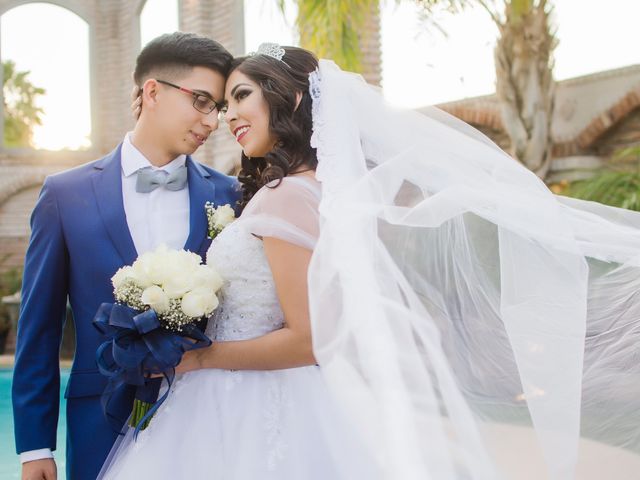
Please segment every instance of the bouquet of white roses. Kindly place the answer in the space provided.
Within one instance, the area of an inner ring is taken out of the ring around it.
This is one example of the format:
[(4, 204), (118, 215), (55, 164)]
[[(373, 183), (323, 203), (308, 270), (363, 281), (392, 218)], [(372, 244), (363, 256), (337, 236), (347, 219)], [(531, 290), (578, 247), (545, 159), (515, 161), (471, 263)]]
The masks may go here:
[(216, 293), (224, 282), (212, 266), (201, 264), (201, 257), (197, 254), (185, 251), (170, 250), (164, 246), (160, 246), (155, 251), (144, 253), (130, 266), (126, 266), (118, 270), (112, 278), (115, 299), (119, 302), (137, 310), (154, 309), (161, 324), (167, 329), (180, 332), (184, 326), (211, 314), (218, 305)]
[[(201, 263), (201, 256), (191, 252), (171, 250), (163, 245), (154, 251), (142, 254), (133, 264), (119, 269), (112, 278), (116, 303), (102, 303), (94, 319), (94, 326), (109, 338), (97, 350), (97, 362), (100, 372), (109, 378), (109, 383), (105, 391), (103, 405), (107, 405), (115, 390), (126, 385), (136, 385), (136, 394), (129, 425), (136, 428), (136, 434), (147, 426), (153, 414), (169, 393), (168, 388), (162, 398), (158, 399), (161, 380), (157, 375), (162, 374), (170, 386), (177, 366), (186, 351), (208, 346), (212, 343), (197, 327), (196, 322), (211, 315), (219, 303), (216, 293), (223, 284), (223, 280), (213, 267)], [(104, 414), (110, 418), (107, 406)]]

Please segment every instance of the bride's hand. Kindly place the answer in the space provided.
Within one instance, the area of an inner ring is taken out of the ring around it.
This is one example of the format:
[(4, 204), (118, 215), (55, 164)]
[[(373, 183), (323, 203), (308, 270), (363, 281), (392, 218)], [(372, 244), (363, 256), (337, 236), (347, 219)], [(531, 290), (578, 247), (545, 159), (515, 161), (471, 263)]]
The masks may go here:
[(207, 349), (198, 349), (196, 350), (187, 351), (183, 356), (181, 362), (177, 365), (175, 369), (176, 373), (184, 373), (190, 371), (196, 370), (202, 368), (201, 355), (203, 350)]
[(130, 96), (131, 100), (131, 106), (132, 114), (135, 120), (138, 120), (141, 112), (142, 106), (142, 97), (140, 89), (137, 85), (134, 85), (133, 89)]

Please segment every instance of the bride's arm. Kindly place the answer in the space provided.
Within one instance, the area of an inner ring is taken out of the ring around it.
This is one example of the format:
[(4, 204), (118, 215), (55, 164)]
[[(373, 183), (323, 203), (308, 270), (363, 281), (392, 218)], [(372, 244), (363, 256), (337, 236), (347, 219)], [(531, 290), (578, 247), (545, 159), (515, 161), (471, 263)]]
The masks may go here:
[(279, 301), (284, 314), (285, 324), (283, 328), (254, 339), (241, 341), (217, 342), (209, 348), (187, 352), (176, 371), (181, 372), (203, 368), (211, 368), (241, 370), (266, 370), (290, 368), (316, 364), (312, 349), (311, 332), (308, 301), (307, 272), (312, 252), (306, 249), (273, 237), (263, 237), (264, 249), (272, 272)]

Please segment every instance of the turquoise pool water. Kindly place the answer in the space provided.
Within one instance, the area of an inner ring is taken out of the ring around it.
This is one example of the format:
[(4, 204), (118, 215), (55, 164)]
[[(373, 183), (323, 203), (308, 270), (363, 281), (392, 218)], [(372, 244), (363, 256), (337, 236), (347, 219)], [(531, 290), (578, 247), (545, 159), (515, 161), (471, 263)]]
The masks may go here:
[[(0, 447), (0, 479), (20, 479), (20, 464), (19, 459), (15, 452), (15, 445), (13, 429), (13, 419), (11, 403), (11, 385), (13, 372), (12, 369), (0, 368)], [(61, 382), (60, 415), (57, 436), (57, 451), (54, 453), (58, 469), (58, 479), (65, 479), (65, 467), (66, 409), (64, 398), (62, 396), (69, 377), (69, 370), (61, 370)]]

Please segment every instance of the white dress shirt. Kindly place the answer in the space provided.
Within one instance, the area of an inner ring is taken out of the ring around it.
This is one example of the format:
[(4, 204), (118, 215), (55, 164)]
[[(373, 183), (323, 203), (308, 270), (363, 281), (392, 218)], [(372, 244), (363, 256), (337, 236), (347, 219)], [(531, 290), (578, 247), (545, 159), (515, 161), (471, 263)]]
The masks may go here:
[[(129, 230), (138, 255), (154, 249), (162, 243), (172, 249), (183, 249), (189, 235), (190, 229), (189, 219), (190, 209), (188, 184), (183, 190), (173, 191), (160, 187), (148, 193), (140, 193), (136, 191), (137, 172), (142, 168), (150, 167), (156, 170), (164, 170), (169, 174), (185, 164), (187, 156), (181, 155), (166, 165), (160, 168), (153, 166), (131, 142), (131, 131), (125, 137), (122, 145), (121, 154), (122, 191), (124, 210)], [(20, 453), (20, 463), (47, 458), (53, 458), (53, 452), (48, 448), (28, 451)]]
[(124, 209), (130, 233), (138, 255), (153, 250), (163, 243), (171, 249), (183, 249), (189, 234), (189, 217), (190, 209), (188, 184), (183, 190), (173, 191), (160, 187), (148, 193), (140, 193), (136, 191), (137, 171), (146, 167), (151, 167), (155, 170), (163, 170), (170, 174), (186, 163), (186, 156), (182, 155), (160, 168), (154, 167), (131, 142), (130, 133), (125, 136), (121, 152), (122, 164), (122, 188)]

